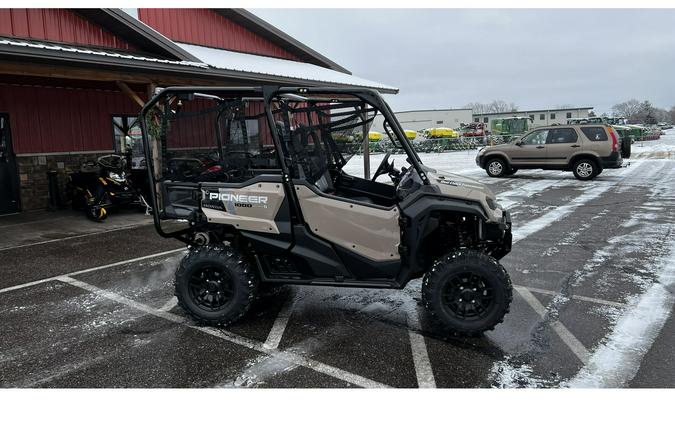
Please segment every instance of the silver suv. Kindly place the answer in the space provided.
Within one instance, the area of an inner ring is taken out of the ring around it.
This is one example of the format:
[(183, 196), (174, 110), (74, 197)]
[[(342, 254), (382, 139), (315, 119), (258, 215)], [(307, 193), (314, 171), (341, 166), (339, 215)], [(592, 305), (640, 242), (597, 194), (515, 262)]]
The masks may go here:
[(510, 143), (484, 147), (478, 152), (476, 163), (492, 177), (501, 177), (511, 175), (520, 169), (544, 169), (572, 171), (578, 180), (589, 180), (594, 178), (606, 168), (621, 168), (624, 158), (629, 158), (631, 151), (631, 139), (619, 139), (619, 134), (610, 125), (597, 125), (561, 125), (536, 128), (526, 133), (521, 137), (514, 138)]

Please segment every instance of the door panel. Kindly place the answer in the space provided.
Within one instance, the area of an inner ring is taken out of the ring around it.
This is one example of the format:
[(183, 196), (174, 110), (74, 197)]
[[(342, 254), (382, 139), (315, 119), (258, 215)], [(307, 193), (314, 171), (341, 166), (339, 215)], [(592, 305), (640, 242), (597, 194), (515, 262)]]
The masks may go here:
[(296, 190), (302, 213), (305, 220), (313, 234), (374, 261), (389, 261), (399, 259), (398, 247), (400, 242), (399, 213), (397, 206), (387, 209), (359, 204), (334, 197), (320, 195), (306, 186), (296, 185)]
[(9, 116), (6, 114), (0, 114), (0, 214), (16, 212), (19, 210), (19, 193), (18, 174), (15, 155), (12, 148), (11, 133), (9, 123)]
[(281, 223), (288, 223), (277, 219), (278, 215), (288, 215), (288, 204), (281, 181), (281, 176), (278, 182), (258, 182), (253, 180), (247, 184), (209, 183), (201, 183), (202, 195), (201, 208), (210, 223), (232, 225), (238, 229), (265, 233), (278, 234), (284, 231)]
[(548, 134), (548, 130), (543, 129), (528, 133), (520, 140), (521, 144), (519, 146), (514, 144), (511, 154), (511, 159), (514, 165), (531, 166), (542, 165), (543, 167), (546, 163), (546, 141)]
[(547, 154), (547, 160), (550, 165), (561, 166), (565, 166), (568, 162), (571, 156), (580, 150), (579, 136), (573, 128), (560, 128), (549, 130), (546, 148)]

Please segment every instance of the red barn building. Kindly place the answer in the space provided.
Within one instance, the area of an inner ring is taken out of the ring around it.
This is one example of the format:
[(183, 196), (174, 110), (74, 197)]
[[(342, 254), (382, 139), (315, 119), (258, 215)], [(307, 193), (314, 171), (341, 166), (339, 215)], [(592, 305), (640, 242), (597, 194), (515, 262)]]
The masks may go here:
[(239, 9), (62, 9), (0, 9), (0, 214), (46, 207), (47, 201), (47, 171), (56, 170), (62, 187), (66, 174), (78, 168), (81, 162), (120, 150), (120, 141), (132, 127), (143, 103), (157, 86), (182, 85), (213, 85), (246, 86), (268, 84), (299, 85), (364, 86), (395, 94), (396, 88), (353, 76), (349, 71), (247, 11)]

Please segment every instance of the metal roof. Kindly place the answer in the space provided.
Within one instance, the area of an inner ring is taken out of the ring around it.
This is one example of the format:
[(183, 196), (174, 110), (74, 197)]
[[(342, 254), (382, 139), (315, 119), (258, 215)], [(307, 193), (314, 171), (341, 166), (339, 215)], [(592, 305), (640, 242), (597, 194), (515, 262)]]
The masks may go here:
[(544, 112), (554, 112), (558, 111), (579, 110), (591, 110), (595, 107), (570, 107), (568, 108), (553, 108), (547, 109), (525, 110), (521, 110), (502, 112), (479, 113), (475, 113), (474, 116), (485, 116), (493, 115), (516, 114), (522, 114)]
[(398, 93), (398, 88), (337, 71), (313, 64), (238, 52), (183, 43), (175, 43), (180, 47), (196, 57), (203, 62), (217, 69), (286, 78), (332, 85), (358, 86), (376, 89), (383, 92)]
[(179, 61), (163, 59), (135, 54), (121, 53), (110, 50), (96, 49), (92, 49), (85, 47), (61, 44), (20, 40), (18, 39), (0, 38), (0, 46), (24, 47), (39, 50), (87, 55), (139, 61), (157, 63), (203, 68), (209, 68), (208, 64), (188, 61)]
[(200, 46), (178, 43), (176, 45), (201, 62), (171, 60), (154, 57), (147, 55), (65, 44), (0, 37), (0, 55), (7, 55), (45, 61), (62, 62), (69, 64), (85, 64), (93, 66), (118, 66), (128, 69), (146, 69), (184, 75), (192, 74), (211, 79), (218, 78), (239, 79), (248, 83), (252, 81), (282, 85), (312, 85), (347, 86), (371, 88), (386, 93), (398, 93), (397, 88), (312, 64)]

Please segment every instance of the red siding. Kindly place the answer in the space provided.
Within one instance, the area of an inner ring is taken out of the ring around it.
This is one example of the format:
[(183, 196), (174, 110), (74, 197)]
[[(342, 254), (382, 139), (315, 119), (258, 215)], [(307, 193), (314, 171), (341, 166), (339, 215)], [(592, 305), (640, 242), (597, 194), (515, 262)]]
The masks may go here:
[(0, 9), (0, 35), (60, 42), (72, 44), (96, 46), (119, 49), (134, 50), (133, 46), (122, 39), (91, 22), (65, 9)]
[(174, 41), (182, 42), (230, 50), (300, 61), (298, 57), (242, 26), (220, 15), (216, 12), (206, 9), (144, 9), (139, 10), (139, 19)]
[(112, 114), (137, 114), (141, 111), (138, 105), (121, 92), (80, 89), (0, 85), (0, 112), (9, 113), (12, 132), (12, 143), (17, 154), (34, 153), (96, 151), (113, 149)]

